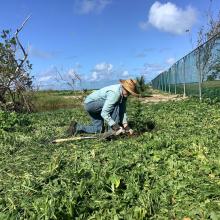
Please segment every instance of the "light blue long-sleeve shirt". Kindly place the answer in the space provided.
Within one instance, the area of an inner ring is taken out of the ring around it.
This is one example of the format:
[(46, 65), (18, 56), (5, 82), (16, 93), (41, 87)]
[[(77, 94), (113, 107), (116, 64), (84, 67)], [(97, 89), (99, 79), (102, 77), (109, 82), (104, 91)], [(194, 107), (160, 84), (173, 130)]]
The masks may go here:
[[(122, 101), (126, 102), (126, 99), (123, 99), (122, 88), (123, 87), (119, 84), (115, 84), (117, 85), (113, 85), (105, 87), (99, 90), (95, 91), (86, 97), (84, 103), (88, 103), (93, 101), (102, 100), (104, 101), (104, 104), (101, 113), (102, 118), (107, 122), (109, 126), (116, 124), (116, 122), (112, 119), (110, 114), (114, 109), (116, 103)], [(126, 108), (124, 108), (123, 120), (122, 123), (127, 123), (127, 121)], [(126, 103), (122, 103), (125, 105), (126, 107)]]

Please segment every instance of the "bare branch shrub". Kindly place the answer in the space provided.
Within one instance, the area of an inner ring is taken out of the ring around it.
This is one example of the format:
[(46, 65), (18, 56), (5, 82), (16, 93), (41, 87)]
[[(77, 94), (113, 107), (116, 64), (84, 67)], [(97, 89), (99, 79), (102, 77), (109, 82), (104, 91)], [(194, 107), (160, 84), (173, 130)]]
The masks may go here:
[(1, 35), (0, 50), (0, 108), (5, 110), (26, 111), (31, 112), (31, 104), (29, 98), (28, 91), (32, 89), (32, 78), (30, 75), (30, 71), (32, 68), (32, 66), (27, 58), (28, 56), (18, 37), (19, 32), (21, 31), (24, 25), (29, 18), (28, 16), (21, 26), (16, 32), (14, 36), (11, 36), (11, 32), (8, 30), (3, 30)]

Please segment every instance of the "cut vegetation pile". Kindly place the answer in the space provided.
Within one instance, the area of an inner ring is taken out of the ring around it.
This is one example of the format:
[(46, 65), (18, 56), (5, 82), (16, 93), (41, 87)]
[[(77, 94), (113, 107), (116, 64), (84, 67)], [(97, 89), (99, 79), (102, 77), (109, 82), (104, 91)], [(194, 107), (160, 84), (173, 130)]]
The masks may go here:
[(185, 218), (198, 219), (220, 219), (220, 104), (199, 103), (198, 100), (185, 100), (177, 102), (169, 102), (150, 105), (137, 103), (132, 100), (128, 104), (128, 115), (136, 129), (141, 129), (142, 122), (152, 119), (156, 122), (156, 128), (137, 137), (115, 140), (110, 142), (94, 140), (64, 143), (55, 145), (51, 144), (51, 140), (62, 136), (71, 119), (87, 123), (88, 118), (80, 106), (71, 110), (59, 110), (52, 112), (36, 113), (28, 115), (18, 115), (14, 113), (0, 113), (0, 219), (116, 219), (181, 219)]

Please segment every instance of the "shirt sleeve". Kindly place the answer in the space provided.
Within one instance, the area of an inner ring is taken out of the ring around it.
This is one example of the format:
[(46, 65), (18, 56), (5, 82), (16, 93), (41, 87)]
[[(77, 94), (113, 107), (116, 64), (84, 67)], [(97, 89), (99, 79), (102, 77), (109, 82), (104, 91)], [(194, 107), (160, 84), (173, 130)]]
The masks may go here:
[(118, 101), (120, 97), (121, 96), (116, 93), (117, 92), (112, 91), (108, 91), (107, 94), (106, 100), (102, 109), (101, 114), (102, 117), (108, 124), (110, 126), (114, 125), (116, 123), (111, 117), (111, 113), (114, 109), (115, 105)]

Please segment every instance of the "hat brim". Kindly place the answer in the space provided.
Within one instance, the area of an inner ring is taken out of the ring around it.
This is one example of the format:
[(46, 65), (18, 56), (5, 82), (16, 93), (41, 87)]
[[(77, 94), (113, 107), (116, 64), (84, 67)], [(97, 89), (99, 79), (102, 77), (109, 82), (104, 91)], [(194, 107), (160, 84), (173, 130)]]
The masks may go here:
[(119, 80), (125, 90), (126, 90), (132, 95), (136, 97), (139, 97), (139, 94), (134, 92), (135, 91), (133, 91), (123, 83), (127, 80), (120, 80), (122, 79)]

